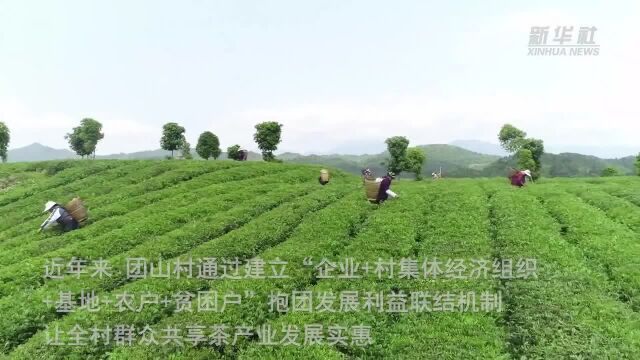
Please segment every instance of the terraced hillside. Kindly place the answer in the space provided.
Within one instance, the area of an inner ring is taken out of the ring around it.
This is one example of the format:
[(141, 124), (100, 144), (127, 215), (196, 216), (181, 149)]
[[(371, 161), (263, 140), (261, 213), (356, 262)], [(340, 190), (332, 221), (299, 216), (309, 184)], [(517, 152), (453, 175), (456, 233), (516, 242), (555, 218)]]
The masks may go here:
[[(317, 184), (318, 166), (213, 161), (65, 161), (0, 166), (0, 179), (9, 184), (0, 190), (0, 338), (2, 357), (20, 359), (85, 359), (90, 358), (137, 359), (345, 359), (576, 358), (629, 359), (640, 358), (640, 179), (545, 180), (522, 189), (510, 188), (503, 179), (481, 180), (400, 181), (392, 186), (401, 197), (377, 207), (366, 202), (358, 178), (338, 173), (326, 187)], [(64, 201), (80, 195), (91, 209), (90, 223), (76, 232), (36, 232), (43, 219), (42, 206), (48, 200)]]

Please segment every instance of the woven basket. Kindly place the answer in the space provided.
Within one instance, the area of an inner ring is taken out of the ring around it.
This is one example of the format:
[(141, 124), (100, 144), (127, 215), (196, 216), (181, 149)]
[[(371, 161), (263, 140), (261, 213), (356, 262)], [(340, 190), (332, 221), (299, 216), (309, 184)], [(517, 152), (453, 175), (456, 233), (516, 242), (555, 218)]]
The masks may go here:
[(81, 225), (86, 220), (88, 215), (87, 210), (82, 200), (78, 197), (76, 197), (67, 204), (66, 208), (70, 215)]
[(364, 181), (365, 189), (366, 196), (369, 201), (375, 201), (377, 198), (380, 186), (380, 183), (376, 182), (375, 180), (367, 179), (365, 177)]
[(323, 182), (328, 182), (330, 178), (329, 172), (325, 169), (324, 169), (320, 171), (320, 177)]

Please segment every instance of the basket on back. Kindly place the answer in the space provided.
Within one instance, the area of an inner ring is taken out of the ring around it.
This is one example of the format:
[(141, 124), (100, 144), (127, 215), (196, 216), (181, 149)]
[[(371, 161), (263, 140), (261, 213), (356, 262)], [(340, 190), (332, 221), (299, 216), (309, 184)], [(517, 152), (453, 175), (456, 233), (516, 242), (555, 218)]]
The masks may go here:
[(70, 215), (81, 225), (87, 220), (88, 215), (87, 210), (82, 200), (78, 197), (76, 197), (67, 204), (66, 208)]
[(375, 179), (371, 178), (365, 178), (364, 181), (366, 195), (368, 200), (371, 201), (376, 201), (377, 199), (378, 194), (380, 186), (380, 183), (375, 181)]
[(320, 173), (320, 177), (321, 181), (326, 182), (328, 182), (330, 177), (329, 173), (326, 169), (322, 169)]

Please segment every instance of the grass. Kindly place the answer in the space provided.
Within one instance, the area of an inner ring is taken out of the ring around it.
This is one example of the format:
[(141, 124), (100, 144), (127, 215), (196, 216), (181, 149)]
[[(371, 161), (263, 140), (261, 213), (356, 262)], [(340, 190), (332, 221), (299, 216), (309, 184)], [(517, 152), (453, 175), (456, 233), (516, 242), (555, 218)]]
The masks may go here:
[[(0, 165), (0, 356), (13, 359), (84, 359), (97, 358), (248, 359), (443, 358), (539, 359), (544, 358), (596, 359), (603, 358), (631, 359), (640, 357), (640, 244), (637, 237), (640, 230), (640, 178), (623, 177), (612, 179), (547, 179), (521, 189), (511, 188), (504, 179), (414, 181), (398, 181), (392, 185), (401, 198), (378, 206), (365, 202), (359, 179), (337, 171), (327, 187), (316, 183), (320, 166), (212, 161), (61, 161)], [(309, 293), (339, 296), (342, 292), (404, 296), (408, 309), (413, 301), (409, 294), (480, 293), (501, 294), (501, 311), (440, 312), (425, 310), (395, 313), (365, 308), (361, 298), (359, 311), (273, 312), (267, 300), (274, 291), (284, 294)], [(446, 269), (448, 259), (486, 259), (493, 271), (505, 271), (505, 261), (527, 258), (537, 260), (537, 278), (520, 279), (489, 276), (478, 279), (455, 279), (444, 276), (402, 279), (366, 272), (358, 279), (322, 278), (304, 261), (325, 259), (338, 264), (348, 258), (371, 264), (392, 258), (397, 263), (423, 259), (440, 260)], [(253, 334), (224, 345), (213, 344), (152, 346), (143, 344), (119, 346), (99, 342), (82, 346), (52, 346), (47, 343), (54, 328), (70, 331), (76, 324), (84, 329), (125, 324), (159, 334), (168, 328), (190, 325), (249, 325)], [(146, 306), (142, 312), (120, 311), (114, 306), (60, 313), (46, 299), (56, 299), (64, 290), (76, 293), (91, 290), (103, 298), (114, 299), (124, 293), (140, 295), (151, 292), (163, 296), (211, 291), (253, 295), (222, 312), (179, 311), (175, 304)], [(281, 259), (288, 262), (286, 279), (127, 278), (127, 258), (146, 257), (152, 266), (207, 257), (248, 261)], [(255, 329), (297, 329), (303, 334), (308, 323), (349, 328), (370, 325), (372, 343), (365, 346), (347, 341), (325, 342), (307, 346), (263, 346), (264, 334)], [(90, 209), (90, 222), (80, 230), (64, 234), (54, 230), (41, 235), (36, 231), (43, 218), (41, 207), (48, 200), (64, 202), (74, 196), (83, 197)], [(111, 277), (43, 279), (44, 269), (52, 258), (107, 259), (112, 267)]]

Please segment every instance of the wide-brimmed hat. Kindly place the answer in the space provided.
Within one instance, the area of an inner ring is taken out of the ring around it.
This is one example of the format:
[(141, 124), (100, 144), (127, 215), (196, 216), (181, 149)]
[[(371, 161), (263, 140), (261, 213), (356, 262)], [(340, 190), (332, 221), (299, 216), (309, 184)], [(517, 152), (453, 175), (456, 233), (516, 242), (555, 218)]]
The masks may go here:
[(46, 212), (52, 209), (56, 204), (56, 203), (52, 201), (48, 201), (45, 205), (43, 213), (44, 212)]

